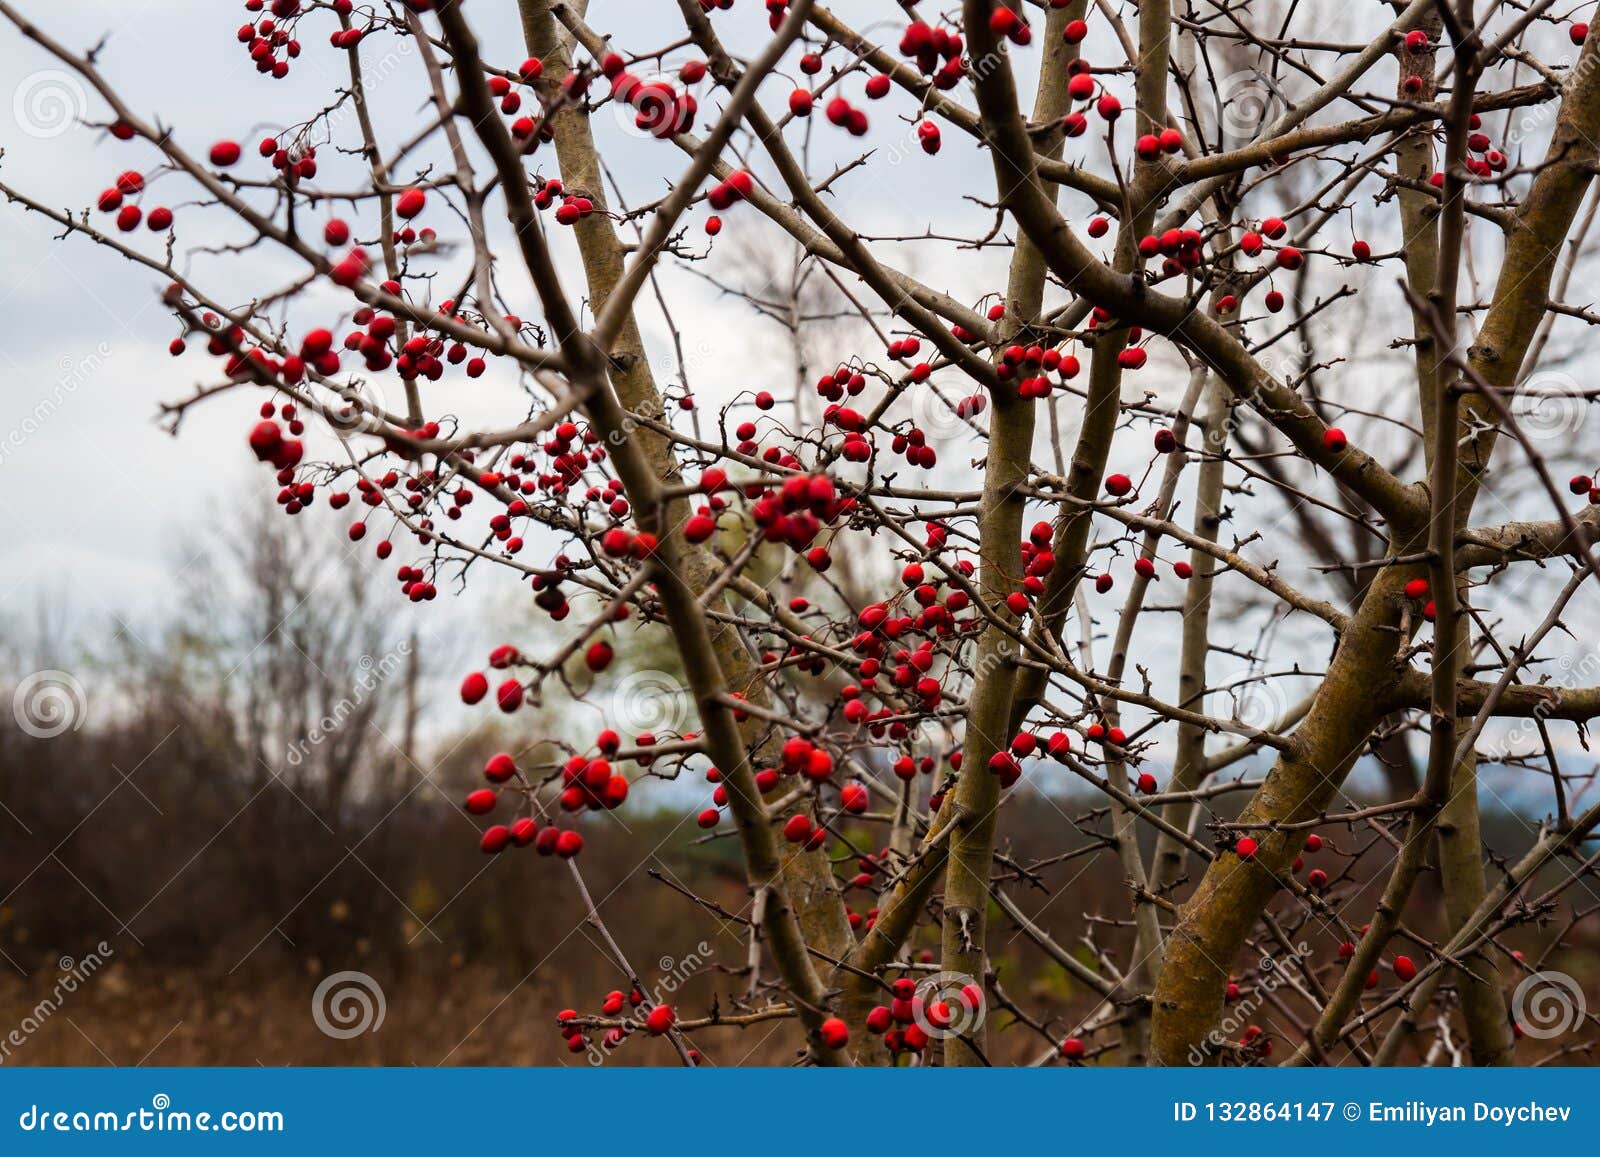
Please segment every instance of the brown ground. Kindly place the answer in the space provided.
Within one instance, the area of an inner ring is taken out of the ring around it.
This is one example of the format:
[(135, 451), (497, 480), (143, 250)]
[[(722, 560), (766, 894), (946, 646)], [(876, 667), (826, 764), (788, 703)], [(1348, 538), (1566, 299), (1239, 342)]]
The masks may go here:
[[(340, 1066), (355, 1065), (585, 1065), (598, 1062), (599, 1053), (569, 1054), (554, 1027), (555, 1012), (577, 997), (560, 981), (500, 979), (483, 969), (463, 967), (449, 975), (393, 974), (375, 967), (387, 1002), (382, 1027), (344, 1040), (324, 1035), (311, 1015), (311, 999), (319, 977), (288, 974), (263, 981), (203, 975), (187, 970), (164, 973), (115, 963), (76, 992), (3, 1059), (7, 1065), (254, 1065)], [(722, 1064), (785, 1064), (791, 1027), (775, 1022), (736, 1032), (727, 1030), (699, 1044), (710, 1060)], [(37, 1002), (49, 996), (55, 977), (39, 975), (26, 982), (14, 974), (0, 981), (0, 1005), (9, 1025), (20, 1024)], [(639, 1037), (607, 1059), (610, 1064), (645, 1065), (678, 1063), (666, 1043)]]

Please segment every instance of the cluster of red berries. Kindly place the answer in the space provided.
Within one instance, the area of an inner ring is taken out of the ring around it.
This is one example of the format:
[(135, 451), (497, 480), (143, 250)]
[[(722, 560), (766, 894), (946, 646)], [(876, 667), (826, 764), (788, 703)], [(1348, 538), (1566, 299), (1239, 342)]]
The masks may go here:
[[(600, 1042), (608, 1052), (621, 1046), (634, 1031), (641, 1027), (652, 1036), (663, 1036), (672, 1031), (677, 1023), (677, 1012), (669, 1005), (656, 1002), (646, 1013), (641, 1022), (633, 1013), (622, 1024), (608, 1027)], [(588, 1047), (588, 1040), (578, 1022), (579, 1015), (575, 1009), (565, 1009), (557, 1014), (557, 1026), (571, 1053), (581, 1053)], [(635, 987), (626, 997), (619, 989), (609, 992), (602, 1004), (602, 1013), (610, 1018), (623, 1014), (625, 1006), (637, 1010), (645, 1001), (645, 996)], [(698, 1064), (701, 1058), (697, 1051), (689, 1050), (690, 1061)]]
[(1143, 134), (1136, 139), (1135, 148), (1137, 156), (1143, 161), (1155, 161), (1163, 154), (1173, 155), (1181, 152), (1183, 147), (1183, 138), (1180, 130), (1173, 128), (1162, 129), (1159, 134)]
[[(1120, 100), (1113, 94), (1103, 88), (1093, 75), (1092, 67), (1086, 59), (1078, 58), (1069, 63), (1068, 94), (1073, 100), (1084, 103), (1093, 100), (1096, 114), (1107, 124), (1115, 122), (1123, 112)], [(1089, 126), (1087, 114), (1079, 109), (1066, 113), (1061, 120), (1061, 128), (1066, 137), (1075, 138), (1085, 134)]]
[(982, 990), (977, 984), (966, 984), (954, 997), (960, 1008), (953, 1007), (951, 1002), (940, 999), (928, 1001), (920, 994), (915, 980), (904, 977), (892, 982), (890, 1004), (877, 1006), (869, 1011), (865, 1024), (870, 1033), (883, 1036), (886, 1047), (893, 1053), (907, 1052), (920, 1053), (930, 1041), (930, 1035), (925, 1025), (936, 1031), (946, 1030), (977, 1017), (984, 1008), (985, 998)]
[[(936, 88), (946, 90), (954, 88), (965, 74), (964, 40), (957, 30), (931, 26), (920, 20), (913, 20), (904, 31), (898, 45), (899, 54), (912, 60), (923, 75), (929, 77)], [(882, 91), (887, 92), (887, 82)]]
[(1006, 749), (997, 752), (989, 759), (989, 771), (998, 777), (1003, 789), (1011, 787), (1020, 779), (1022, 772), (1021, 761), (1042, 754), (1063, 763), (1071, 751), (1071, 735), (1063, 730), (1058, 730), (1049, 735), (1041, 745), (1039, 738), (1034, 732), (1021, 730), (1011, 738)]
[(559, 178), (549, 178), (543, 182), (534, 197), (535, 206), (541, 210), (549, 208), (559, 198), (560, 202), (556, 209), (554, 216), (557, 223), (566, 226), (573, 226), (595, 213), (595, 206), (589, 197), (568, 192)]
[[(509, 464), (512, 472), (500, 480), (527, 495), (541, 492), (560, 497), (581, 481), (586, 470), (605, 461), (607, 454), (597, 434), (589, 428), (567, 421), (557, 425), (540, 448), (549, 457), (548, 470), (536, 471), (537, 462), (531, 454), (520, 452), (510, 457)], [(585, 495), (586, 501), (599, 502), (606, 501), (606, 494), (598, 488), (591, 488)], [(518, 475), (535, 473), (537, 477), (529, 478)]]
[[(282, 145), (276, 136), (266, 136), (258, 143), (257, 150), (260, 156), (269, 160), (273, 168), (282, 173), (287, 181), (313, 180), (318, 170), (315, 147), (308, 143), (298, 143), (291, 146)], [(215, 164), (217, 157), (216, 150), (222, 147), (224, 158), (232, 153), (227, 147), (233, 142), (221, 142), (213, 148), (212, 158)]]
[[(783, 776), (799, 776), (818, 784), (830, 781), (836, 764), (830, 753), (803, 736), (791, 736), (782, 747), (778, 767), (757, 769), (754, 777), (755, 785), (762, 795), (771, 794), (780, 785)], [(789, 817), (783, 829), (784, 837), (791, 842), (804, 844), (809, 850), (819, 848), (826, 842), (827, 830), (802, 813)], [(705, 773), (707, 782), (714, 784), (712, 799), (713, 806), (702, 811), (697, 818), (699, 826), (707, 829), (715, 827), (720, 821), (722, 808), (728, 805), (728, 793), (719, 769), (711, 766)], [(867, 802), (865, 788), (858, 784), (847, 784), (841, 791), (841, 800), (847, 811), (857, 814), (865, 810)]]
[(843, 96), (835, 96), (828, 101), (824, 108), (825, 116), (829, 123), (844, 129), (853, 136), (859, 137), (865, 135), (869, 127), (869, 121), (866, 113)]
[(726, 180), (718, 182), (707, 192), (707, 201), (710, 207), (720, 212), (726, 210), (738, 202), (749, 197), (755, 188), (753, 178), (748, 170), (741, 169), (733, 172)]
[(1003, 381), (1016, 380), (1018, 396), (1024, 398), (1047, 398), (1053, 391), (1053, 384), (1047, 375), (1055, 373), (1063, 384), (1076, 377), (1082, 368), (1076, 355), (1055, 348), (1045, 349), (1037, 345), (1025, 346), (1013, 344), (1004, 350), (996, 367), (997, 376)]
[(931, 469), (937, 464), (938, 458), (937, 450), (928, 441), (926, 431), (912, 424), (906, 431), (894, 433), (891, 442), (891, 448), (894, 453), (903, 456), (909, 465), (925, 470)]
[[(508, 824), (495, 824), (485, 830), (480, 837), (480, 847), (486, 854), (496, 854), (512, 846), (533, 846), (540, 855), (571, 858), (581, 852), (584, 842), (580, 832), (551, 825), (542, 827), (530, 816), (523, 816)], [(563, 768), (566, 785), (560, 801), (565, 811), (576, 812), (588, 807), (609, 809), (620, 805), (626, 797), (628, 785), (626, 779), (613, 775), (603, 760), (589, 761), (578, 755)], [(465, 810), (474, 815), (489, 815), (498, 804), (499, 787), (519, 774), (513, 757), (506, 753), (498, 753), (488, 758), (483, 771), (484, 778), (494, 787), (480, 788), (469, 793), (464, 803)], [(599, 773), (591, 774), (591, 764), (601, 764)], [(620, 787), (613, 787), (612, 779), (620, 780)]]
[(141, 207), (129, 199), (137, 197), (145, 191), (145, 178), (140, 172), (130, 170), (119, 174), (111, 186), (102, 191), (97, 200), (97, 206), (101, 212), (116, 213), (116, 227), (123, 232), (132, 232), (143, 221), (152, 232), (162, 232), (170, 228), (173, 222), (173, 212), (165, 206), (155, 207), (145, 216)]
[[(503, 680), (496, 689), (496, 701), (503, 712), (511, 713), (521, 706), (524, 696), (524, 686), (518, 678), (511, 677)], [(488, 678), (484, 673), (475, 671), (464, 677), (460, 687), (460, 697), (465, 705), (474, 705), (483, 700), (489, 692)]]
[(563, 788), (558, 802), (564, 811), (575, 813), (588, 809), (597, 811), (613, 810), (626, 801), (629, 791), (629, 782), (626, 777), (614, 772), (609, 762), (602, 758), (592, 759), (579, 755), (570, 758), (563, 766), (562, 779)]
[(784, 544), (797, 553), (806, 552), (813, 565), (827, 566), (826, 549), (811, 546), (823, 529), (831, 526), (855, 508), (855, 499), (840, 495), (832, 479), (824, 474), (793, 474), (775, 488), (764, 490), (751, 506), (749, 515), (765, 541)]
[(705, 75), (704, 62), (693, 61), (683, 66), (679, 75), (683, 88), (664, 78), (643, 80), (627, 70), (626, 63), (620, 55), (611, 52), (602, 59), (601, 72), (610, 81), (612, 98), (633, 108), (635, 128), (658, 139), (665, 140), (692, 129), (698, 110), (696, 98), (688, 86), (699, 82)]
[[(291, 472), (300, 461), (304, 451), (303, 443), (296, 438), (285, 437), (284, 430), (276, 420), (266, 419), (253, 426), (248, 437), (249, 446), (259, 461), (267, 462), (281, 472)], [(291, 425), (299, 425), (298, 419), (292, 419)], [(286, 482), (290, 479), (279, 479)]]
[[(510, 78), (499, 75), (489, 76), (487, 83), (491, 96), (498, 101), (501, 114), (513, 118), (508, 129), (521, 154), (530, 155), (543, 143), (553, 138), (553, 130), (545, 120), (520, 113), (523, 99)], [(523, 85), (534, 86), (543, 74), (543, 62), (536, 57), (529, 57), (518, 66), (517, 78)], [(575, 73), (567, 76), (568, 92), (572, 91), (581, 78), (581, 74)]]
[(1041, 521), (1034, 525), (1020, 547), (1024, 573), (1021, 589), (1012, 592), (1007, 596), (1006, 605), (1013, 615), (1021, 617), (1029, 613), (1035, 600), (1044, 593), (1046, 577), (1054, 570), (1055, 558), (1051, 548), (1053, 529), (1048, 522)]
[(1031, 27), (1021, 13), (1000, 3), (991, 13), (989, 24), (990, 29), (995, 35), (1005, 37), (1013, 44), (1019, 47), (1024, 47), (1030, 44), (1032, 39)]
[[(292, 35), (286, 22), (294, 20), (300, 13), (300, 0), (274, 0), (268, 5), (261, 0), (247, 0), (246, 11), (257, 12), (270, 7), (270, 14), (254, 22), (241, 25), (237, 32), (237, 40), (245, 49), (259, 73), (282, 79), (289, 73), (289, 61), (300, 56), (301, 45)], [(352, 9), (351, 0), (336, 0), (332, 6), (341, 16), (348, 16)], [(333, 33), (334, 47), (352, 47), (359, 39), (343, 43), (343, 30)]]

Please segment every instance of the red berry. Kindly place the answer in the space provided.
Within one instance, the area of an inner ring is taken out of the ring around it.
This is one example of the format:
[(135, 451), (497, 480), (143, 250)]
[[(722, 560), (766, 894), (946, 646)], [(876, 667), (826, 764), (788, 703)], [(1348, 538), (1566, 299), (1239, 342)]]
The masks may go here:
[(484, 698), (488, 690), (488, 680), (482, 672), (473, 672), (464, 678), (459, 691), (463, 702), (469, 705), (476, 704)]
[(404, 191), (395, 203), (395, 213), (400, 217), (406, 219), (414, 218), (422, 212), (426, 204), (426, 194), (424, 190), (419, 188), (412, 188)]
[(523, 685), (519, 680), (512, 678), (501, 683), (496, 692), (497, 702), (502, 712), (511, 713), (517, 710), (522, 704), (524, 693)]
[(829, 1017), (823, 1021), (818, 1030), (819, 1036), (824, 1044), (831, 1049), (841, 1049), (847, 1045), (849, 1038), (849, 1030), (845, 1021), (837, 1017)]
[(512, 834), (509, 828), (503, 825), (493, 825), (483, 833), (479, 844), (483, 852), (494, 855), (506, 849), (512, 841)]
[(668, 1032), (675, 1024), (676, 1018), (674, 1011), (669, 1005), (661, 1004), (651, 1009), (646, 1018), (645, 1025), (648, 1031), (654, 1035), (662, 1035)]

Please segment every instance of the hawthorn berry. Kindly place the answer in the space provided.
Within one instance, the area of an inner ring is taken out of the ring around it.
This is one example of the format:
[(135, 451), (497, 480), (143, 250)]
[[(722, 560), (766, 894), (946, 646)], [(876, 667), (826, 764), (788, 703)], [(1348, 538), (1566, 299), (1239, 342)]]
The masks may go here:
[(646, 1017), (645, 1024), (647, 1031), (654, 1035), (663, 1035), (670, 1031), (676, 1022), (676, 1015), (670, 1005), (660, 1004), (650, 1010)]
[(484, 698), (489, 688), (487, 677), (482, 672), (472, 672), (464, 678), (460, 688), (460, 695), (463, 702), (468, 705), (476, 704)]

